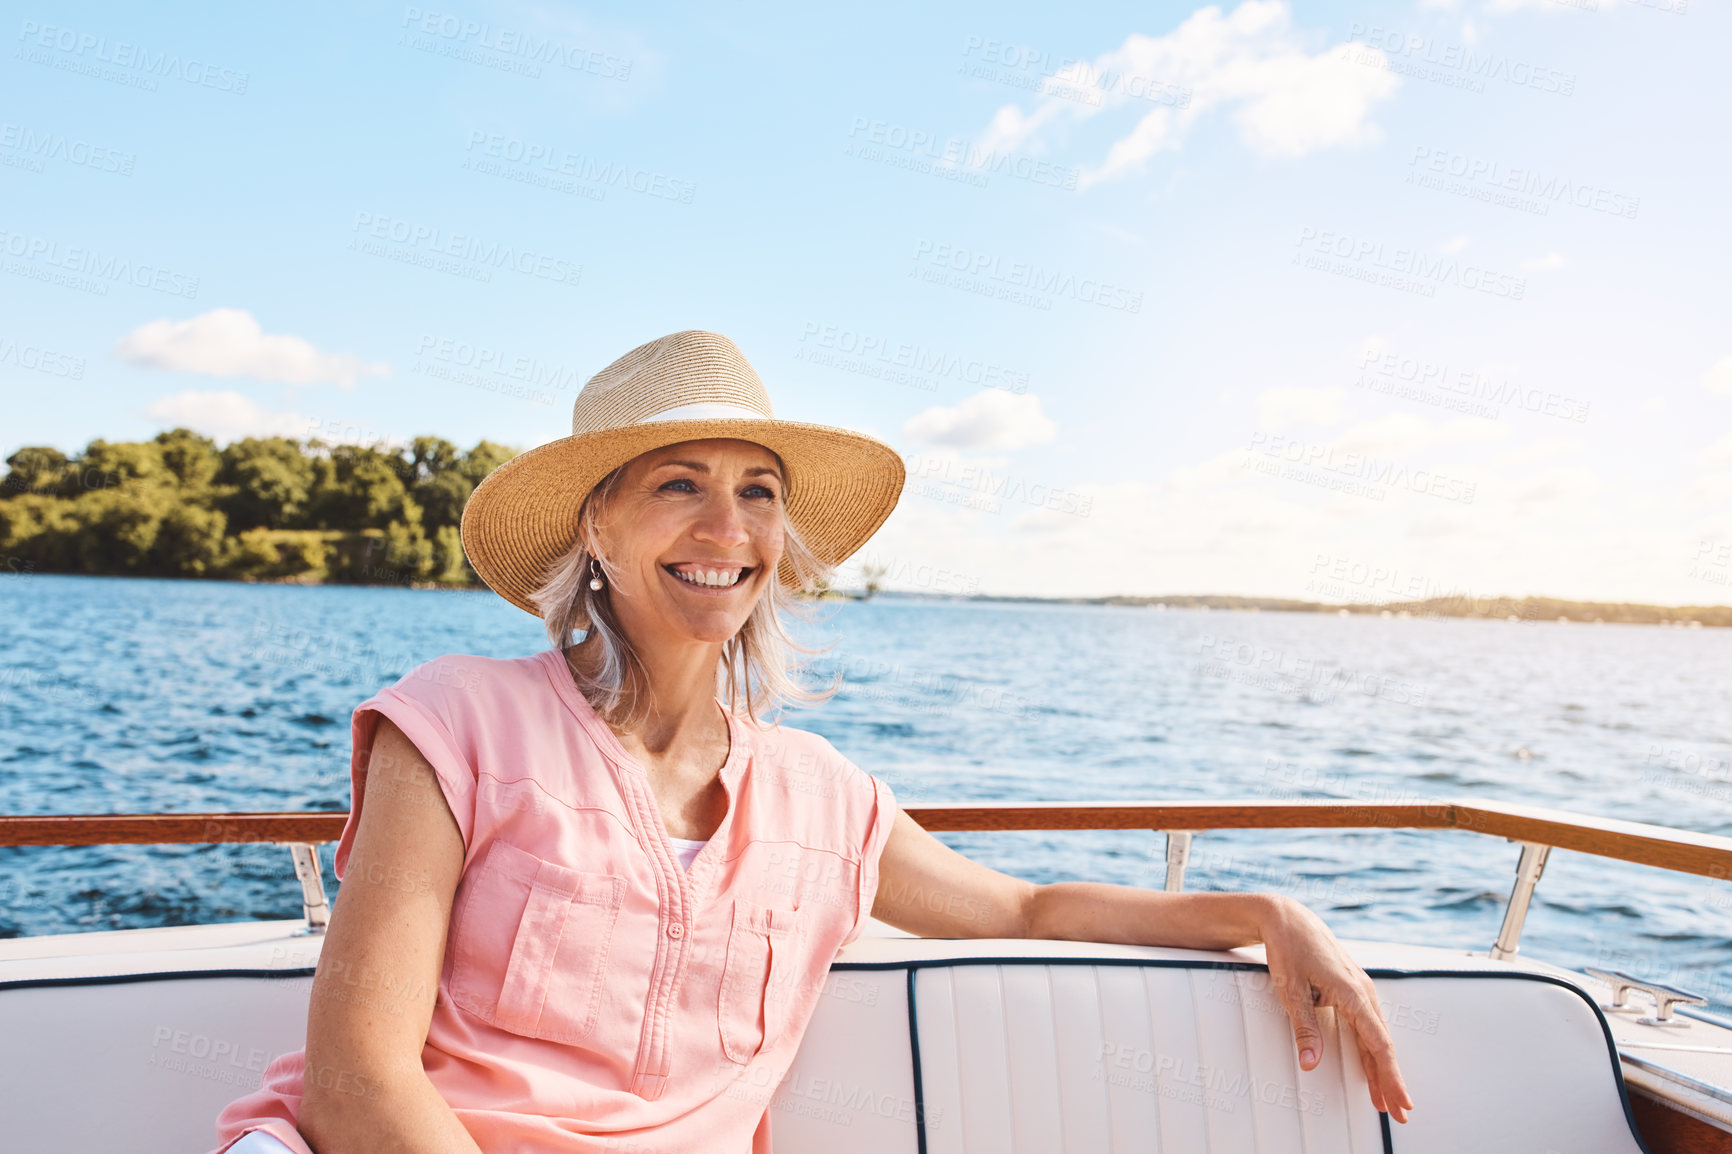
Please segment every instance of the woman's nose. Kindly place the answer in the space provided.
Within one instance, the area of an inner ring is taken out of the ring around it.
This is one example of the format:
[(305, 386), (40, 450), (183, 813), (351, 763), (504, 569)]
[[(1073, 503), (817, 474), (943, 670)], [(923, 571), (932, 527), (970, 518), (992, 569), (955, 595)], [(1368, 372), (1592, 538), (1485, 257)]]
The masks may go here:
[(694, 537), (726, 547), (736, 547), (749, 543), (750, 537), (745, 519), (730, 496), (719, 498), (713, 498), (705, 502), (693, 529)]

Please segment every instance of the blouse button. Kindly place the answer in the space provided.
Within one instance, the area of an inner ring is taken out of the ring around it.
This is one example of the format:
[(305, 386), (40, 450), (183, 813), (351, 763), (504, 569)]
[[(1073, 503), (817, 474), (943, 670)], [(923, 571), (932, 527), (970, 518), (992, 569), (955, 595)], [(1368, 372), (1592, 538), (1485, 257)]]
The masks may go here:
[(667, 933), (670, 938), (677, 940), (682, 938), (684, 934), (684, 928), (681, 923), (675, 922), (668, 927)]

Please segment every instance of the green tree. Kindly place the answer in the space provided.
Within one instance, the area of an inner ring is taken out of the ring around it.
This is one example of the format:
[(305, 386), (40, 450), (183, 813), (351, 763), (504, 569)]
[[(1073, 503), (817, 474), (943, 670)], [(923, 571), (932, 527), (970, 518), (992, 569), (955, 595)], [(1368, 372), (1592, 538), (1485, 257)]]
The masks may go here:
[(423, 510), (423, 524), (429, 528), (457, 527), (460, 523), (461, 514), (475, 485), (456, 470), (447, 470), (428, 480), (417, 484), (413, 491), (413, 497)]
[(434, 543), (428, 540), (419, 524), (394, 521), (386, 526), (381, 555), (372, 568), (376, 579), (395, 584), (404, 584), (428, 578), (434, 571), (435, 556)]
[(160, 450), (164, 464), (173, 473), (182, 489), (192, 492), (208, 489), (223, 466), (223, 458), (214, 441), (191, 430), (178, 427), (170, 431), (158, 434), (154, 439)]
[(0, 550), (5, 556), (27, 562), (36, 570), (50, 572), (75, 571), (79, 569), (77, 543), (81, 527), (72, 514), (73, 503), (63, 498), (37, 493), (27, 494), (0, 502)]
[(175, 485), (176, 479), (164, 461), (162, 445), (151, 442), (111, 442), (99, 439), (90, 442), (77, 465), (74, 481), (77, 488), (88, 491), (126, 486), (134, 481)]
[(456, 466), (463, 456), (455, 444), (441, 438), (426, 436), (417, 436), (411, 443), (411, 456), (412, 480), (416, 483), (430, 479)]
[(353, 445), (337, 445), (330, 449), (329, 457), (318, 461), (312, 516), (322, 527), (352, 529), (365, 528), (384, 528), (394, 521), (417, 524), (421, 522), (421, 510), (411, 497), (398, 470), (401, 460), (371, 448)]
[(70, 464), (65, 454), (52, 447), (29, 446), (20, 449), (7, 458), (8, 473), (4, 485), (0, 487), (0, 498), (26, 493), (48, 493), (56, 491)]
[(84, 572), (103, 574), (147, 572), (162, 520), (169, 508), (155, 488), (138, 487), (130, 489), (115, 486), (90, 492), (72, 502), (71, 514), (77, 523), (77, 557)]
[(229, 549), (225, 535), (227, 520), (222, 511), (191, 503), (171, 507), (161, 519), (147, 561), (148, 568), (156, 573), (192, 577), (214, 575), (222, 569)]
[(256, 527), (289, 528), (299, 524), (306, 513), (316, 481), (315, 464), (304, 455), (298, 442), (280, 437), (261, 439), (247, 438), (231, 443), (222, 452), (222, 464), (216, 479), (230, 491), (220, 500), (230, 524), (240, 530)]
[(867, 562), (862, 566), (863, 584), (863, 592), (862, 599), (868, 600), (883, 588), (883, 580), (889, 570), (889, 565), (879, 562)]
[(469, 583), (475, 579), (462, 547), (460, 532), (458, 526), (446, 524), (436, 528), (433, 540), (433, 579), (443, 584), (461, 585)]
[(7, 563), (47, 572), (133, 573), (196, 577), (468, 583), (476, 579), (463, 553), (459, 523), (475, 485), (516, 453), (512, 448), (483, 440), (465, 453), (443, 437), (417, 436), (406, 451), (275, 437), (239, 439), (223, 447), (191, 429), (176, 427), (143, 442), (92, 441), (74, 457), (43, 445), (22, 448), (11, 455), (0, 494), (0, 546)]
[(507, 461), (518, 455), (516, 450), (490, 441), (482, 440), (466, 454), (457, 466), (458, 471), (474, 485), (478, 485), (488, 475)]

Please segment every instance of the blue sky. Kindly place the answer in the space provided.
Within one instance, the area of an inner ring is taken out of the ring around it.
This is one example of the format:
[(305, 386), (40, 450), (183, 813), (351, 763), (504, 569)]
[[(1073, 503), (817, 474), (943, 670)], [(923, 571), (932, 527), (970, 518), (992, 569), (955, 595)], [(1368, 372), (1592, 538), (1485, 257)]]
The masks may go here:
[(223, 440), (254, 433), (397, 441), (420, 433), (531, 446), (564, 435), (581, 381), (636, 344), (685, 327), (726, 332), (752, 359), (783, 416), (872, 430), (904, 452), (911, 484), (894, 516), (863, 553), (909, 590), (1053, 594), (1216, 592), (1370, 601), (1458, 592), (1724, 604), (1732, 584), (1732, 331), (1728, 282), (1726, 9), (1686, 0), (1467, 0), (1444, 4), (1313, 4), (880, 7), (841, 15), (801, 6), (588, 8), (507, 4), (310, 6), (269, 14), (234, 6), (43, 5), (13, 17), (0, 78), (0, 449), (141, 438), (183, 423)]

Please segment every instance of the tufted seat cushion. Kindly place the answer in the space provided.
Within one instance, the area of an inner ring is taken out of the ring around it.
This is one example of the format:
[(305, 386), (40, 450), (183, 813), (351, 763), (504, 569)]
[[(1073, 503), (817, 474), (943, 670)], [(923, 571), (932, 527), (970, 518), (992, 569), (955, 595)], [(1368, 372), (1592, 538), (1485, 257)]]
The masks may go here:
[(1262, 965), (1217, 953), (1030, 942), (902, 943), (880, 940), (850, 952), (873, 960), (838, 963), (796, 1062), (771, 1104), (776, 1149), (844, 1154), (1161, 1150), (1200, 1154), (1500, 1154), (1642, 1154), (1609, 1032), (1595, 1003), (1564, 980), (1507, 967), (1424, 970), (1371, 969), (1415, 1106), (1406, 1125), (1390, 1123), (1372, 1107), (1356, 1048), (1332, 1008), (1319, 1011), (1326, 1035), (1324, 1060), (1311, 1072), (1300, 1071), (1289, 1023)]

